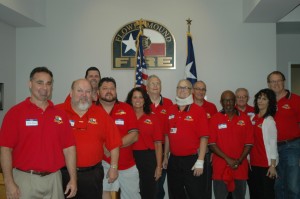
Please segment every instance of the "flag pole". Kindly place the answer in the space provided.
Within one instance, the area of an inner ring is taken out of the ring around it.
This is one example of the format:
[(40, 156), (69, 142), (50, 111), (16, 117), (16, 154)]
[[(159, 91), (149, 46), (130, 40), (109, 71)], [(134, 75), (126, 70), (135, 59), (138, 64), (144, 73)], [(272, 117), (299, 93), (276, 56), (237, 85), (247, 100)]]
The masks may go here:
[(190, 32), (190, 28), (192, 20), (189, 18), (185, 21), (187, 21), (188, 29), (188, 33), (187, 31), (188, 35)]

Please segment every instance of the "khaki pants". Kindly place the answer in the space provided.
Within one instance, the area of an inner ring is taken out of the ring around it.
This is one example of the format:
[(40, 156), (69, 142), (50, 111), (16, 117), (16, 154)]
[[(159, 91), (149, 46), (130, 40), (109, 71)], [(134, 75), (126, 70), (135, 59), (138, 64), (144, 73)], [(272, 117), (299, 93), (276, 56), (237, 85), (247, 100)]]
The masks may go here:
[(16, 169), (13, 169), (13, 175), (15, 182), (18, 186), (20, 190), (21, 194), (21, 199), (43, 198), (52, 199), (64, 199), (64, 195), (62, 185), (62, 179), (60, 171), (58, 171), (54, 173), (42, 177), (37, 175), (24, 172), (21, 171)]

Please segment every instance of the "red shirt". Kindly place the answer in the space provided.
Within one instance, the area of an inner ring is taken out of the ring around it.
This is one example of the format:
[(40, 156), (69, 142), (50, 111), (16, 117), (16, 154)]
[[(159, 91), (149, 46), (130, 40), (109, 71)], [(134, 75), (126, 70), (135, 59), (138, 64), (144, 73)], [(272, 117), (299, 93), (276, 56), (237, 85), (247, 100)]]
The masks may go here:
[(77, 167), (87, 167), (95, 165), (100, 162), (103, 158), (103, 143), (105, 146), (109, 151), (122, 145), (121, 138), (118, 130), (116, 126), (112, 120), (102, 108), (92, 105), (85, 114), (81, 117), (72, 109), (71, 105), (70, 100), (66, 100), (66, 102), (62, 104), (57, 105), (57, 107), (63, 110), (67, 113), (76, 141), (77, 161)]
[(49, 104), (45, 111), (44, 111), (31, 102), (29, 97), (27, 99), (11, 108), (7, 113), (3, 121), (3, 122), (0, 134), (0, 146), (8, 147), (12, 149), (12, 167), (18, 168), (22, 170), (30, 170), (54, 172), (65, 166), (65, 158), (63, 152), (64, 149), (75, 145), (75, 140), (66, 115), (63, 111), (56, 109), (51, 101), (48, 101)]
[[(118, 127), (121, 138), (122, 138), (132, 131), (137, 131), (138, 129), (138, 125), (136, 116), (131, 106), (123, 102), (116, 102), (110, 114), (111, 117), (117, 126)], [(120, 148), (119, 163), (119, 170), (124, 170), (129, 168), (135, 165), (135, 161), (133, 155), (132, 149), (132, 145), (129, 146)], [(104, 155), (104, 160), (109, 163), (110, 162), (110, 158), (105, 157)]]
[(264, 118), (261, 118), (256, 115), (255, 116), (252, 120), (252, 122), (254, 126), (254, 145), (251, 150), (250, 155), (250, 164), (254, 166), (267, 167), (268, 167), (268, 161), (265, 147), (263, 138), (262, 129), (262, 124), (264, 120)]
[(277, 102), (277, 111), (275, 115), (275, 119), (278, 132), (278, 141), (282, 141), (300, 137), (300, 129), (299, 125), (300, 121), (300, 96), (288, 92), (288, 94)]
[(177, 105), (173, 105), (168, 109), (169, 127), (168, 135), (170, 144), (170, 151), (173, 155), (178, 156), (186, 156), (196, 154), (199, 148), (200, 144), (200, 137), (209, 137), (208, 122), (207, 117), (205, 112), (203, 108), (193, 103), (193, 104), (189, 105), (182, 111), (179, 110)]
[(138, 123), (139, 135), (138, 141), (133, 144), (133, 150), (145, 150), (149, 149), (153, 150), (155, 149), (154, 142), (157, 141), (162, 141), (164, 138), (161, 127), (159, 125), (157, 116), (154, 114), (144, 114), (138, 119)]
[(207, 101), (204, 99), (203, 102), (202, 106), (200, 107), (204, 108), (205, 112), (206, 110), (207, 118), (210, 119), (211, 119), (212, 116), (218, 112), (216, 107), (215, 104), (212, 103)]
[(235, 107), (239, 110), (239, 111), (244, 113), (250, 117), (251, 119), (252, 115), (253, 117), (255, 113), (254, 112), (254, 107), (251, 106), (247, 104), (246, 107), (247, 108), (243, 111), (238, 108), (238, 106)]
[(167, 134), (168, 132), (168, 118), (167, 111), (169, 107), (173, 105), (172, 101), (171, 100), (167, 98), (161, 97), (161, 100), (159, 104), (155, 107), (155, 104), (153, 103), (151, 104), (151, 108), (152, 112), (154, 112), (157, 116), (159, 118), (159, 122), (163, 132), (163, 134)]
[[(245, 145), (253, 145), (254, 140), (253, 135), (253, 129), (252, 125), (248, 116), (242, 113), (233, 117), (231, 121), (227, 115), (221, 112), (215, 114), (210, 121), (210, 130), (211, 135), (209, 140), (209, 144), (215, 144), (228, 156), (237, 160), (241, 155), (244, 149)], [(227, 166), (226, 161), (217, 155), (213, 155), (213, 180), (222, 180), (222, 176)], [(245, 158), (238, 169), (233, 171), (235, 179), (244, 180), (248, 179), (248, 163)]]

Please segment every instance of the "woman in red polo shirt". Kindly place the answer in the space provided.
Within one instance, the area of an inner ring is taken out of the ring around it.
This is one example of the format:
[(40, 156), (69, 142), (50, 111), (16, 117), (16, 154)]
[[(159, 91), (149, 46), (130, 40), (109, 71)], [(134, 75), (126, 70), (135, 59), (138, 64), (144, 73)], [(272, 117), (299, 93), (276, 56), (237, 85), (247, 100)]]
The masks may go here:
[(276, 112), (276, 98), (275, 94), (272, 90), (268, 89), (261, 89), (255, 96), (254, 102), (255, 116), (251, 118), (254, 129), (254, 145), (251, 151), (250, 156), (250, 166), (248, 185), (249, 185), (250, 197), (252, 199), (275, 199), (274, 186), (275, 180), (277, 177), (276, 166), (278, 163), (277, 138), (277, 131), (275, 122), (273, 118)]
[(162, 141), (164, 137), (158, 121), (156, 116), (151, 111), (150, 104), (151, 106), (151, 101), (148, 95), (144, 89), (138, 87), (132, 89), (128, 94), (126, 102), (132, 106), (134, 110), (138, 120), (139, 136), (138, 141), (133, 144), (133, 152), (136, 163), (137, 169), (139, 170), (140, 184), (140, 191), (142, 199), (154, 199), (156, 195), (157, 188), (156, 181), (161, 177), (162, 169)]

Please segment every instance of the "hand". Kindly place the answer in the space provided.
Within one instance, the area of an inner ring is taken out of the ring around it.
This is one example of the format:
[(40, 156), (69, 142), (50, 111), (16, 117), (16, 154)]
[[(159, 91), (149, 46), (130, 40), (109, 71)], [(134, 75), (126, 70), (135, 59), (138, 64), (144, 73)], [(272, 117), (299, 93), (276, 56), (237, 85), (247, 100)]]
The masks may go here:
[(168, 165), (168, 157), (164, 156), (163, 163), (162, 162), (163, 169), (167, 169)]
[(225, 158), (226, 163), (233, 169), (234, 169), (234, 170), (238, 168), (239, 164), (239, 161), (231, 158), (227, 158), (226, 160)]
[(158, 181), (159, 177), (160, 178), (162, 174), (162, 168), (158, 166), (157, 166), (155, 170), (155, 176), (154, 174), (155, 181)]
[(204, 160), (200, 160), (198, 158), (191, 170), (194, 170), (193, 174), (194, 176), (198, 176), (202, 175), (203, 171), (204, 164)]
[(275, 167), (271, 166), (270, 166), (266, 175), (267, 176), (272, 179), (276, 179), (278, 176), (277, 172)]
[(6, 190), (6, 198), (9, 199), (19, 199), (20, 197), (20, 192), (19, 187), (14, 183), (16, 182), (13, 182), (5, 184)]
[(65, 195), (68, 194), (66, 198), (71, 198), (75, 196), (77, 192), (77, 182), (74, 180), (70, 180), (67, 185), (66, 188), (65, 192), (64, 193)]
[(203, 174), (203, 168), (195, 168), (193, 174), (195, 176), (199, 176)]
[(108, 170), (106, 178), (108, 179), (108, 183), (113, 183), (118, 177), (118, 169), (114, 168), (109, 168), (109, 170)]

